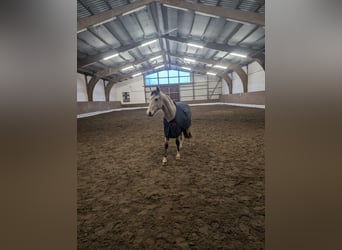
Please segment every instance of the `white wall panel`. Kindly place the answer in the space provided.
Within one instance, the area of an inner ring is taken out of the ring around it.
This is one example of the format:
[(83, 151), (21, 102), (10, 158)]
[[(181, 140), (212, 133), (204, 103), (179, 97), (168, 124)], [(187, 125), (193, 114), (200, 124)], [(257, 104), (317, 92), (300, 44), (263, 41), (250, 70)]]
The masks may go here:
[(222, 93), (220, 78), (215, 76), (207, 76), (208, 80), (208, 95), (209, 99), (218, 99), (220, 94)]
[(265, 91), (265, 72), (261, 66), (256, 62), (252, 62), (254, 63), (249, 64), (248, 69), (248, 92), (263, 91)]
[(206, 81), (207, 83), (207, 79), (206, 75), (204, 75), (194, 74), (194, 81), (195, 85), (200, 85), (205, 83)]
[(83, 74), (77, 73), (77, 101), (80, 102), (84, 101), (88, 101), (87, 89), (86, 87), (85, 76)]
[(249, 64), (248, 67), (248, 74), (252, 74), (259, 71), (264, 71), (262, 67), (261, 67), (259, 63), (255, 62), (253, 62)]
[[(247, 70), (247, 65), (241, 68), (245, 71), (243, 72), (248, 72), (248, 92), (263, 91), (265, 90), (265, 72), (261, 66), (256, 62), (252, 62), (254, 63), (249, 64)], [(242, 82), (239, 76), (234, 72), (233, 72), (232, 76), (233, 84), (233, 94), (238, 93), (243, 93), (243, 87)], [(223, 87), (223, 94), (227, 94), (227, 87)]]
[(199, 87), (195, 88), (195, 100), (203, 100), (207, 99), (207, 90), (206, 86), (197, 86)]
[(130, 96), (130, 101), (129, 103), (125, 102), (125, 104), (134, 104), (145, 103), (145, 99), (144, 84), (143, 76), (139, 76), (116, 84), (112, 87), (110, 94), (110, 101), (121, 101), (123, 104), (122, 99), (122, 92), (129, 92)]
[(229, 93), (228, 82), (227, 84), (225, 80), (222, 80), (222, 94), (229, 94)]
[(104, 83), (102, 79), (100, 80), (96, 83), (96, 84), (94, 88), (93, 95), (93, 101), (105, 101), (105, 96)]
[(180, 85), (180, 101), (192, 101), (193, 99), (193, 86), (192, 84), (190, 85)]
[[(229, 90), (227, 84), (224, 80), (218, 86), (213, 95), (212, 91), (215, 87), (219, 79), (218, 77), (196, 74), (194, 74), (194, 85), (184, 85), (180, 85), (180, 101), (189, 101), (193, 100), (193, 86), (195, 89), (195, 100), (202, 100), (207, 99), (208, 93), (206, 85), (209, 84), (209, 98), (211, 95), (211, 99), (218, 99), (220, 94), (229, 94)], [(143, 76), (139, 77), (136, 77), (114, 85), (110, 93), (110, 101), (122, 101), (122, 92), (130, 92), (130, 103), (132, 104), (145, 103), (145, 97)], [(265, 71), (256, 61), (248, 65), (248, 71), (246, 66), (243, 67), (243, 71), (248, 72), (248, 92), (263, 91), (265, 90)], [(88, 99), (84, 74), (77, 73), (77, 101), (87, 101)], [(93, 96), (93, 101), (105, 101), (105, 94), (103, 81), (101, 79), (95, 86)], [(228, 75), (232, 78), (233, 84), (233, 94), (238, 93), (243, 93), (243, 86), (240, 77), (234, 72)]]
[(194, 86), (194, 90), (195, 96), (194, 100), (206, 100), (208, 97), (208, 89), (207, 85), (209, 80), (208, 81), (207, 75), (194, 74), (194, 81), (195, 79)]
[(241, 80), (239, 76), (238, 76), (234, 71), (232, 75), (233, 87), (233, 94), (238, 93), (243, 93), (243, 85)]

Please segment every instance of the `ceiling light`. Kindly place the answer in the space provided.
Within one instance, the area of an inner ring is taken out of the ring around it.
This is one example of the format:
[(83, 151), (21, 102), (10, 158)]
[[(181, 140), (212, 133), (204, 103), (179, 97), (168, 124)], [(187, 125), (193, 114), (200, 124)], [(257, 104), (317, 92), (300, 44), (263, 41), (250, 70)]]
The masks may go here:
[(246, 25), (251, 25), (251, 23), (246, 22), (232, 19), (228, 18), (225, 19), (228, 21), (234, 22)]
[(165, 4), (163, 4), (164, 6), (176, 9), (186, 11), (188, 11), (188, 9), (183, 8), (171, 5)]
[(149, 45), (156, 42), (158, 40), (156, 39), (142, 44), (140, 45), (141, 47)]
[(245, 58), (248, 56), (240, 54), (236, 53), (230, 53), (230, 55), (241, 57)]
[(117, 54), (114, 54), (110, 56), (103, 58), (103, 60), (107, 60), (117, 56), (119, 56), (118, 52)]
[(158, 59), (163, 56), (160, 55), (155, 57), (154, 57), (150, 59), (149, 60), (149, 61), (153, 61)]
[(133, 74), (132, 77), (136, 77), (142, 75), (142, 73), (140, 71), (139, 73)]
[(106, 23), (112, 21), (116, 19), (116, 17), (115, 17), (108, 19), (98, 23), (95, 24), (91, 27), (96, 27)]
[(191, 71), (191, 68), (185, 67), (180, 67), (186, 70)]
[(205, 48), (203, 46), (195, 44), (189, 43), (186, 44), (189, 46), (190, 46), (198, 48)]
[(192, 59), (186, 58), (184, 58), (184, 61), (192, 62), (196, 62), (197, 61)]
[(153, 69), (158, 69), (164, 67), (164, 65), (160, 65), (158, 66), (157, 66)]
[(217, 65), (212, 66), (215, 68), (226, 69), (228, 68), (225, 66)]
[(77, 30), (77, 34), (82, 32), (87, 31), (87, 28), (83, 28), (85, 29), (82, 29), (78, 31)]
[(216, 74), (217, 73), (208, 72), (205, 74), (210, 75), (211, 75), (215, 76)]
[(209, 67), (212, 67), (214, 65), (212, 64), (205, 64)]
[(147, 6), (145, 5), (137, 8), (124, 13), (124, 14), (121, 15), (123, 16), (128, 15), (135, 12), (139, 11), (145, 8)]
[(123, 67), (122, 71), (126, 71), (127, 70), (135, 68), (133, 66), (129, 66), (124, 68)]
[(197, 11), (195, 11), (195, 13), (201, 15), (215, 18), (220, 18), (218, 16), (205, 13)]

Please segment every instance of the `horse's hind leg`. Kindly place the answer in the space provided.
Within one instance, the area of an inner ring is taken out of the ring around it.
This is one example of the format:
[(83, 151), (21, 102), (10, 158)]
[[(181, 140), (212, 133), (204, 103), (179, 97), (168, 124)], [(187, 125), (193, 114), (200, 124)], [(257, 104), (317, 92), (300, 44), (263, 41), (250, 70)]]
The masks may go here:
[(179, 137), (176, 138), (176, 142), (177, 150), (176, 159), (180, 159), (180, 142)]
[(166, 165), (167, 161), (167, 156), (168, 144), (169, 138), (166, 138), (165, 136), (164, 151), (164, 156), (162, 162), (163, 165)]
[(191, 130), (190, 126), (187, 130), (187, 134), (189, 139), (193, 138), (192, 137)]

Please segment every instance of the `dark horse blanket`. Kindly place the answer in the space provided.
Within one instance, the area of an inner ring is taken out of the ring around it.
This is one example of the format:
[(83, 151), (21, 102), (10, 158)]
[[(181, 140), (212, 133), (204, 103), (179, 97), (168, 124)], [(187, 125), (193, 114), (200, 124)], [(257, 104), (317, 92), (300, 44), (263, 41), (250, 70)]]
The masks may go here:
[(185, 103), (177, 102), (179, 103), (175, 103), (176, 105), (176, 114), (175, 118), (171, 121), (169, 122), (164, 118), (163, 123), (164, 121), (164, 133), (166, 138), (176, 138), (181, 135), (180, 134), (188, 129), (191, 125), (191, 111), (189, 105)]

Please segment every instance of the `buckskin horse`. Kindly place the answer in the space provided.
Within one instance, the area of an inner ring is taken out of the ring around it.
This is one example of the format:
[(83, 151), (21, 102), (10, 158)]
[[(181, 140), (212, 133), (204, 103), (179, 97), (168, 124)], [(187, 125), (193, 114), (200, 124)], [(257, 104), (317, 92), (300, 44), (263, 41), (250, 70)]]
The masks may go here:
[(168, 143), (170, 138), (175, 138), (176, 142), (177, 150), (176, 159), (180, 159), (180, 148), (182, 148), (183, 140), (183, 136), (190, 139), (192, 136), (190, 131), (191, 123), (191, 110), (188, 104), (181, 102), (175, 102), (167, 95), (160, 91), (158, 87), (151, 92), (151, 97), (149, 106), (147, 110), (147, 115), (151, 117), (155, 115), (158, 111), (162, 110), (164, 117), (163, 117), (165, 141), (164, 146), (164, 155), (162, 160), (162, 164), (165, 165), (167, 164), (167, 157)]

